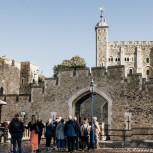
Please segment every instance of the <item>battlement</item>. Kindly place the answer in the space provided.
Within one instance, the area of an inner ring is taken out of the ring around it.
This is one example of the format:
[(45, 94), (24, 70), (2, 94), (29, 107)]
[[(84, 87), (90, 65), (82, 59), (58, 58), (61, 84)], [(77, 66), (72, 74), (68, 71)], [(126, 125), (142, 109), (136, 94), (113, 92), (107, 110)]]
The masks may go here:
[(72, 69), (72, 68), (64, 70), (59, 71), (58, 78), (61, 79), (74, 77), (78, 77), (78, 78), (83, 76), (86, 77), (84, 76), (89, 76), (90, 74), (90, 70), (87, 66), (86, 68), (78, 68)]
[(5, 56), (1, 56), (3, 57), (0, 57), (0, 63), (7, 64), (7, 65), (17, 67), (19, 70), (21, 67), (21, 63), (14, 60), (15, 59), (10, 59)]
[(135, 46), (153, 46), (153, 41), (112, 41), (114, 42), (109, 42), (109, 46), (120, 46), (120, 47), (128, 45), (126, 46), (132, 46), (130, 45)]
[(31, 95), (29, 94), (18, 94), (20, 95), (16, 94), (8, 94), (6, 95), (0, 95), (0, 99), (7, 102), (7, 101), (11, 101), (15, 103), (21, 102), (25, 101), (23, 102), (30, 102), (31, 100)]

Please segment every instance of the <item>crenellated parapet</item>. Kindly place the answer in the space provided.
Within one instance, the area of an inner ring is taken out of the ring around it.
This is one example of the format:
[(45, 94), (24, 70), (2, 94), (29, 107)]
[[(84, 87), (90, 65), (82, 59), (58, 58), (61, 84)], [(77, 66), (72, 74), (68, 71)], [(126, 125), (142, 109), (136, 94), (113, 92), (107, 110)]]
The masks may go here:
[(104, 77), (105, 76), (107, 72), (106, 71), (106, 67), (92, 67), (91, 70), (91, 75), (93, 78), (100, 77)]
[(0, 95), (0, 100), (2, 100), (8, 102), (12, 104), (17, 104), (17, 105), (21, 102), (28, 103), (26, 102), (31, 102), (31, 94), (18, 94), (20, 95), (16, 94), (9, 94), (5, 95)]
[(52, 86), (56, 86), (58, 83), (58, 78), (46, 78), (45, 81), (45, 88), (51, 87)]
[(117, 47), (130, 46), (153, 46), (153, 41), (112, 41), (114, 42), (109, 42), (109, 46), (117, 46), (115, 47), (119, 46)]
[(123, 80), (125, 76), (125, 69), (124, 65), (118, 65), (114, 66), (108, 66), (107, 71), (107, 79), (112, 79), (110, 80), (114, 79), (112, 80), (116, 79), (119, 80), (117, 79), (122, 80)]
[(75, 77), (79, 78), (83, 76), (83, 77), (87, 76), (86, 77), (90, 75), (90, 70), (87, 66), (86, 68), (76, 68), (72, 69), (72, 68), (65, 70), (63, 70), (59, 71), (58, 78), (59, 80), (66, 79), (70, 78)]

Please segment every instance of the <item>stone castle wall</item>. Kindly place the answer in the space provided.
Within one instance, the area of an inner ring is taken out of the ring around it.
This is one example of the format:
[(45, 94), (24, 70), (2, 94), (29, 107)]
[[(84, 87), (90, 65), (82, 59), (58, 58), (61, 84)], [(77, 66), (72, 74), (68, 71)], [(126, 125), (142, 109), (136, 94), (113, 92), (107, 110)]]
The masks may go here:
[[(151, 62), (153, 59), (151, 51), (152, 53), (153, 51), (153, 41), (146, 41), (138, 42), (140, 41), (131, 42), (133, 41), (126, 42), (122, 41), (120, 42), (114, 41), (116, 42), (109, 42), (108, 61), (108, 66), (115, 65), (125, 65), (126, 68), (125, 73), (126, 77), (128, 74), (130, 69), (132, 69), (133, 73), (142, 73), (142, 76), (146, 78), (148, 77), (152, 77), (153, 76), (153, 72), (152, 67), (153, 69), (153, 65)], [(150, 72), (149, 76), (146, 75), (146, 71), (149, 70)]]
[[(30, 119), (31, 115), (34, 114), (41, 117), (44, 123), (51, 117), (51, 112), (57, 112), (57, 115), (65, 118), (66, 119), (69, 114), (76, 115), (72, 110), (73, 108), (75, 111), (75, 103), (82, 97), (90, 93), (89, 85), (92, 79), (93, 79), (96, 85), (95, 88), (95, 93), (99, 98), (95, 97), (95, 101), (94, 114), (98, 117), (98, 121), (102, 122), (103, 121), (112, 129), (124, 129), (127, 123), (125, 115), (127, 113), (131, 114), (130, 120), (130, 124), (131, 128), (144, 127), (152, 127), (153, 123), (153, 93), (153, 80), (146, 81), (146, 79), (143, 79), (141, 74), (135, 74), (124, 77), (124, 73), (125, 69), (124, 66), (110, 66), (107, 70), (103, 67), (96, 67), (91, 69), (91, 73), (88, 68), (84, 69), (79, 69), (74, 72), (73, 70), (65, 71), (61, 71), (57, 79), (51, 78), (46, 79), (44, 85), (39, 85), (35, 84), (31, 85), (30, 94), (13, 94), (1, 95), (0, 99), (6, 101), (7, 105), (2, 105), (2, 121), (9, 120), (13, 117), (15, 113), (19, 113), (25, 110), (26, 114), (25, 116), (26, 124)], [(90, 106), (91, 102), (90, 98), (81, 104), (81, 113), (82, 117), (87, 117), (90, 121), (90, 116), (91, 108)], [(108, 113), (106, 118), (103, 117), (105, 111), (102, 109), (105, 103), (108, 103)], [(148, 139), (153, 139), (149, 135)], [(72, 105), (70, 102), (72, 98)]]
[[(46, 79), (44, 88), (40, 86), (32, 86), (31, 91), (31, 95), (12, 95), (0, 96), (0, 99), (6, 101), (8, 105), (3, 106), (2, 113), (2, 120), (9, 120), (17, 112), (26, 111), (26, 120), (27, 122), (32, 114), (40, 115), (45, 123), (50, 116), (50, 112), (57, 112), (57, 115), (62, 116), (66, 119), (70, 112), (71, 112), (70, 107), (68, 102), (71, 98), (75, 96), (77, 97), (74, 101), (75, 104), (77, 98), (83, 95), (90, 93), (89, 89), (89, 85), (92, 78), (93, 78), (96, 85), (95, 90), (100, 92), (96, 93), (101, 97), (103, 93), (112, 100), (111, 108), (108, 113), (108, 117), (110, 114), (110, 120), (111, 128), (118, 129), (124, 128), (125, 124), (125, 112), (131, 113), (131, 119), (130, 123), (132, 128), (137, 127), (152, 127), (153, 123), (152, 116), (153, 108), (153, 82), (147, 82), (142, 78), (141, 74), (130, 75), (126, 78), (123, 77), (124, 71), (124, 66), (110, 66), (106, 71), (104, 67), (92, 68), (91, 74), (88, 69), (82, 70), (84, 69), (77, 70), (75, 74), (73, 70), (67, 71), (61, 71), (59, 75), (58, 81), (54, 79)], [(90, 110), (90, 106), (81, 113), (83, 113)], [(85, 89), (80, 95), (79, 92)], [(95, 112), (100, 110), (95, 108)], [(99, 108), (100, 104), (95, 107)]]
[(2, 88), (3, 92), (3, 94), (19, 94), (20, 78), (20, 67), (19, 63), (15, 62), (13, 61), (15, 60), (8, 60), (4, 58), (0, 58), (0, 81), (1, 79), (0, 84), (0, 88)]

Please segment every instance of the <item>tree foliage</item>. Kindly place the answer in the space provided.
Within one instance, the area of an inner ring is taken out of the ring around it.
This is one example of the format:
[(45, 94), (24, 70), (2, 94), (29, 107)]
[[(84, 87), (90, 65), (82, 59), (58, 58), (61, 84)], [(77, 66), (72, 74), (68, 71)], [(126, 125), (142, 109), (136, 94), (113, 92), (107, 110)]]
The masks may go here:
[(38, 82), (40, 83), (44, 83), (46, 77), (42, 74), (41, 73), (38, 77)]
[(62, 63), (55, 66), (54, 66), (53, 70), (54, 74), (54, 77), (57, 77), (58, 72), (61, 70), (66, 70), (72, 68), (85, 68), (86, 67), (86, 63), (84, 59), (85, 58), (82, 58), (78, 56), (75, 56), (73, 57), (69, 60), (63, 60), (63, 62)]

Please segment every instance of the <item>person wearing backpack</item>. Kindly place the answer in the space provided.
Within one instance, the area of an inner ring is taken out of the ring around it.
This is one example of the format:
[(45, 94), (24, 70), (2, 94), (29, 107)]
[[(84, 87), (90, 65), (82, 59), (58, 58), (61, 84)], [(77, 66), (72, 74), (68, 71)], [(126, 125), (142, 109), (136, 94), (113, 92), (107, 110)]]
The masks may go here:
[(81, 141), (82, 153), (87, 145), (88, 148), (88, 152), (90, 150), (89, 139), (90, 127), (87, 119), (85, 118), (83, 122), (83, 123), (80, 128), (81, 137)]
[(17, 114), (16, 113), (15, 118), (13, 118), (10, 124), (10, 128), (9, 130), (11, 134), (13, 146), (13, 153), (16, 153), (16, 143), (17, 141), (18, 147), (19, 153), (22, 153), (22, 148), (21, 143), (22, 145), (22, 140), (24, 129), (23, 121), (22, 123), (20, 120), (20, 116), (21, 115)]

